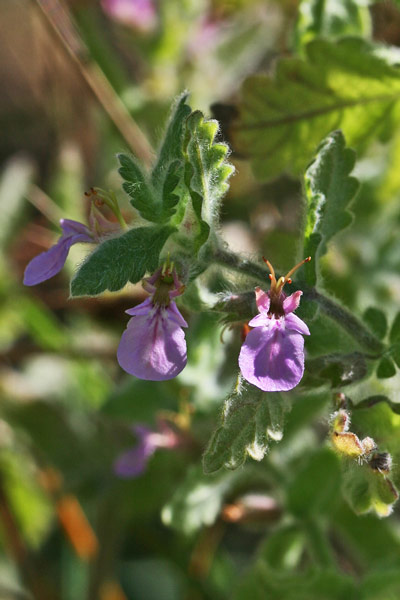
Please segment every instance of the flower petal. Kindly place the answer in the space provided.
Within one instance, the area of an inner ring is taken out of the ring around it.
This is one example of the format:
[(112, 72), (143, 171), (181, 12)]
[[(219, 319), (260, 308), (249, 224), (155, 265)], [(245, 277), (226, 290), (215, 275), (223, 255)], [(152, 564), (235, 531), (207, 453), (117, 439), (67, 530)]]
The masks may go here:
[(32, 286), (51, 278), (59, 272), (64, 265), (68, 255), (70, 247), (75, 244), (81, 242), (94, 242), (86, 233), (78, 233), (73, 235), (63, 235), (56, 244), (46, 251), (33, 258), (27, 266), (25, 270), (23, 283), (28, 286)]
[(168, 310), (164, 307), (156, 307), (154, 311), (134, 317), (129, 321), (127, 328), (123, 334), (118, 349), (117, 357), (120, 365), (125, 371), (142, 379), (156, 381), (171, 379), (180, 373), (185, 366), (187, 361), (185, 336), (180, 326), (176, 323), (175, 318), (171, 318)]
[(308, 327), (296, 314), (291, 313), (286, 315), (284, 320), (286, 329), (292, 330), (297, 332), (303, 335), (311, 335)]
[(149, 314), (148, 313), (153, 309), (154, 309), (154, 305), (151, 297), (147, 297), (145, 301), (134, 307), (125, 311), (128, 314), (132, 316)]
[(263, 326), (265, 327), (269, 327), (271, 323), (271, 320), (265, 312), (262, 312), (251, 319), (248, 324), (252, 327), (259, 327)]
[(87, 241), (91, 242), (93, 241), (93, 237), (90, 231), (87, 226), (80, 222), (69, 219), (60, 219), (60, 225), (62, 229), (63, 233), (62, 237), (65, 237), (78, 234), (87, 236)]
[(187, 323), (181, 314), (175, 302), (171, 302), (168, 308), (167, 307), (168, 314), (170, 319), (175, 322), (178, 326), (183, 327), (188, 327)]
[(303, 293), (302, 291), (298, 290), (286, 298), (283, 302), (283, 308), (286, 314), (290, 313), (294, 311), (298, 308), (300, 301), (300, 299)]
[(265, 292), (259, 287), (255, 288), (256, 301), (257, 307), (260, 313), (264, 312), (268, 312), (270, 305), (270, 300), (269, 295)]
[(239, 365), (244, 378), (251, 383), (264, 391), (285, 391), (294, 388), (301, 380), (304, 370), (304, 341), (302, 335), (290, 330), (286, 330), (281, 322), (276, 321), (275, 326), (268, 329), (264, 327), (258, 327), (249, 332), (241, 349), (239, 357)]

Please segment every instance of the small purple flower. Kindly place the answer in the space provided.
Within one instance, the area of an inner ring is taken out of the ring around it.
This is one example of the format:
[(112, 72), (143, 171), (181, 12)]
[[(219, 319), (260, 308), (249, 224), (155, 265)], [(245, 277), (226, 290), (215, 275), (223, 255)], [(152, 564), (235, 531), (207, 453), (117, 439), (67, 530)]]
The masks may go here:
[(71, 246), (79, 242), (92, 243), (95, 241), (93, 235), (87, 226), (79, 222), (67, 219), (61, 219), (60, 223), (62, 231), (62, 235), (56, 244), (46, 251), (33, 258), (27, 266), (25, 270), (23, 283), (28, 286), (32, 286), (40, 283), (56, 275), (63, 267), (66, 261)]
[(152, 0), (102, 0), (102, 6), (105, 13), (111, 18), (143, 31), (149, 31), (153, 29), (156, 23), (156, 12), (154, 4)]
[(303, 335), (310, 335), (307, 325), (293, 313), (299, 305), (302, 292), (298, 291), (287, 297), (283, 290), (284, 285), (291, 282), (290, 275), (303, 264), (312, 259), (308, 257), (291, 270), (287, 275), (276, 280), (274, 269), (269, 262), (265, 261), (270, 269), (271, 289), (266, 293), (259, 288), (255, 289), (257, 307), (260, 314), (254, 317), (248, 324), (254, 328), (248, 333), (240, 351), (239, 364), (243, 377), (249, 382), (264, 391), (287, 391), (299, 384), (304, 372), (304, 342)]
[[(60, 219), (60, 225), (62, 230), (62, 234), (57, 243), (48, 250), (38, 255), (30, 261), (25, 270), (23, 283), (28, 286), (33, 286), (51, 278), (57, 274), (63, 267), (66, 261), (71, 246), (78, 243), (98, 243), (110, 233), (120, 229), (120, 225), (105, 218), (93, 201), (92, 203), (89, 218), (89, 226), (73, 220), (67, 219)], [(93, 190), (88, 196), (92, 195), (96, 198), (96, 202), (101, 203), (102, 201), (96, 197), (99, 195)]]
[(173, 378), (181, 372), (185, 366), (187, 361), (185, 336), (182, 327), (188, 327), (186, 322), (172, 299), (183, 293), (184, 286), (179, 282), (175, 269), (170, 270), (168, 266), (159, 268), (150, 278), (143, 280), (143, 286), (151, 295), (145, 301), (126, 312), (133, 317), (128, 323), (127, 328), (123, 334), (118, 349), (117, 356), (120, 366), (129, 373), (141, 379), (156, 381), (167, 380)]
[(176, 433), (162, 420), (159, 425), (159, 431), (154, 431), (144, 425), (134, 425), (132, 429), (138, 439), (138, 443), (131, 449), (121, 454), (116, 460), (114, 464), (114, 471), (120, 478), (135, 478), (141, 475), (146, 469), (148, 461), (158, 448), (173, 448), (179, 445), (180, 440)]

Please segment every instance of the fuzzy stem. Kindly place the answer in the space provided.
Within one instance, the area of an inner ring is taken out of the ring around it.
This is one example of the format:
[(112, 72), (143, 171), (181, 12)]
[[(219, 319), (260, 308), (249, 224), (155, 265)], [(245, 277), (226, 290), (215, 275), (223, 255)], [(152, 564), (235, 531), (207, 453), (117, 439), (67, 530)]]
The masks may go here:
[(320, 308), (326, 315), (340, 324), (362, 347), (371, 352), (381, 354), (385, 348), (384, 344), (365, 327), (363, 323), (348, 310), (339, 305), (333, 300), (317, 291), (315, 288), (304, 289), (304, 298), (308, 300), (314, 300), (318, 304)]
[(261, 282), (265, 285), (268, 280), (268, 273), (265, 268), (261, 264), (259, 265), (249, 260), (241, 258), (240, 256), (228, 250), (218, 247), (213, 251), (213, 261), (221, 265), (232, 269), (254, 278)]

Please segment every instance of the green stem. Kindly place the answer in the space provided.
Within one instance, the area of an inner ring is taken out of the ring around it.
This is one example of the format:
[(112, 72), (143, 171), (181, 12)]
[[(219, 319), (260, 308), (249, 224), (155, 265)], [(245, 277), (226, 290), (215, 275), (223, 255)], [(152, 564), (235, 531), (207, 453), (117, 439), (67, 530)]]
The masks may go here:
[(304, 290), (304, 298), (310, 300), (316, 301), (320, 308), (326, 315), (340, 324), (362, 347), (371, 352), (381, 354), (385, 349), (385, 345), (365, 327), (363, 323), (349, 311), (338, 304), (333, 300), (326, 296), (320, 293), (314, 288), (310, 288)]
[(264, 266), (256, 264), (252, 261), (242, 258), (238, 255), (228, 250), (218, 247), (214, 249), (213, 256), (213, 261), (225, 267), (230, 268), (250, 277), (252, 277), (260, 281), (264, 286), (268, 279), (268, 272)]

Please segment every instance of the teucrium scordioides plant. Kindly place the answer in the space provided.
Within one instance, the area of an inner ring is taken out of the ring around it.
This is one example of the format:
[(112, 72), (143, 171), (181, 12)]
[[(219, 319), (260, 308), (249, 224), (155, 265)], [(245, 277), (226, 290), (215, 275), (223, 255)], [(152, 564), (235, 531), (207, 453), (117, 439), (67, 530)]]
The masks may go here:
[[(358, 181), (350, 175), (355, 161), (354, 152), (347, 148), (341, 131), (333, 132), (322, 141), (315, 159), (306, 172), (304, 181), (305, 199), (301, 233), (298, 245), (299, 255), (308, 257), (283, 276), (277, 275), (269, 259), (265, 261), (270, 271), (271, 289), (264, 290), (267, 272), (260, 259), (254, 262), (231, 251), (219, 236), (220, 206), (234, 168), (228, 161), (229, 146), (217, 140), (218, 124), (188, 106), (186, 93), (176, 102), (153, 168), (148, 172), (129, 154), (118, 155), (122, 185), (132, 207), (131, 215), (123, 218), (115, 194), (95, 188), (90, 195), (91, 209), (88, 225), (65, 219), (61, 222), (62, 236), (53, 248), (33, 259), (26, 269), (25, 284), (33, 285), (53, 276), (62, 268), (71, 245), (81, 242), (95, 244), (95, 248), (79, 267), (71, 282), (71, 297), (95, 296), (105, 291), (116, 292), (127, 284), (141, 281), (149, 296), (144, 302), (126, 311), (131, 316), (118, 348), (118, 362), (125, 371), (143, 380), (162, 381), (176, 377), (185, 367), (187, 359), (184, 328), (190, 325), (190, 310), (201, 306), (202, 299), (193, 304), (193, 286), (208, 290), (206, 310), (222, 313), (225, 323), (240, 325), (233, 329), (239, 337), (244, 330), (241, 349), (233, 362), (241, 369), (224, 404), (220, 425), (213, 434), (203, 458), (204, 471), (209, 474), (225, 466), (233, 470), (243, 464), (247, 455), (260, 462), (272, 444), (283, 439), (285, 416), (293, 402), (302, 403), (302, 396), (314, 388), (327, 395), (347, 385), (350, 400), (359, 380), (374, 381), (371, 366), (374, 362), (398, 360), (399, 335), (394, 330), (387, 345), (378, 338), (368, 325), (323, 292), (319, 260), (327, 251), (330, 240), (352, 221), (348, 207), (358, 188)], [(397, 496), (395, 485), (388, 477), (391, 467), (389, 449), (371, 443), (366, 450), (368, 430), (362, 442), (349, 429), (349, 414), (341, 407), (332, 418), (331, 443), (346, 464), (345, 495), (358, 512), (373, 510), (382, 515), (388, 513)], [(141, 473), (156, 447), (173, 447), (146, 428), (139, 432), (140, 444), (129, 456), (140, 462), (140, 466), (118, 463), (124, 473)], [(334, 328), (352, 342), (341, 352), (319, 347), (320, 332)], [(223, 292), (217, 297), (208, 274), (216, 270), (231, 273)], [(286, 296), (283, 287), (292, 283), (291, 276), (303, 262), (291, 295)], [(364, 497), (355, 499), (359, 486), (352, 487), (351, 482), (365, 477)], [(183, 303), (189, 313), (181, 313), (175, 300)]]

